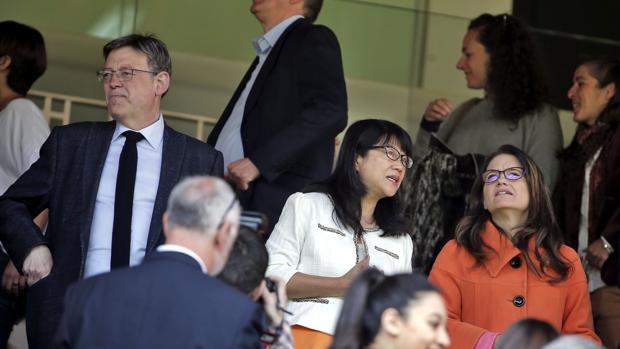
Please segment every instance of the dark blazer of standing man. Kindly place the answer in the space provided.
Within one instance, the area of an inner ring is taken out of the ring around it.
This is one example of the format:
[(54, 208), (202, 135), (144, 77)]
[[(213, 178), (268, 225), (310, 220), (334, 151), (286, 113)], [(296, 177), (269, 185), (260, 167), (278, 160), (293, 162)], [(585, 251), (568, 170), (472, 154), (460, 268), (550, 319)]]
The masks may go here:
[(231, 349), (259, 348), (264, 319), (261, 308), (237, 290), (210, 276), (218, 274), (223, 267), (238, 233), (240, 207), (232, 190), (223, 180), (210, 177), (191, 177), (177, 184), (170, 197), (164, 220), (165, 244), (158, 247), (157, 251), (146, 257), (144, 263), (134, 268), (127, 268), (83, 280), (70, 287), (65, 298), (65, 307), (56, 339), (56, 346), (60, 348), (88, 349), (93, 348), (135, 349), (144, 348), (198, 348)]
[[(60, 316), (63, 296), (68, 285), (82, 278), (109, 271), (114, 260), (113, 239), (126, 237), (125, 264), (135, 265), (163, 241), (161, 218), (169, 195), (174, 185), (185, 176), (196, 174), (223, 175), (222, 155), (206, 144), (177, 132), (166, 126), (160, 111), (160, 100), (170, 87), (171, 61), (165, 44), (152, 36), (130, 35), (112, 41), (104, 46), (105, 67), (97, 73), (104, 88), (108, 110), (115, 121), (80, 123), (55, 128), (41, 149), (39, 160), (14, 183), (0, 199), (0, 239), (17, 268), (26, 276), (29, 286), (27, 304), (27, 332), (30, 349), (48, 348), (54, 336)], [(116, 179), (121, 176), (122, 159), (132, 131), (139, 133), (140, 139), (133, 146), (137, 154), (134, 163), (135, 187), (119, 190), (128, 181)], [(46, 236), (31, 220), (45, 208), (49, 208), (49, 220)], [(129, 228), (116, 232), (113, 228), (127, 210)], [(127, 192), (132, 192), (131, 199), (116, 200), (117, 196), (125, 199)]]
[(343, 130), (347, 122), (347, 98), (339, 44), (333, 32), (328, 27), (313, 24), (320, 11), (322, 0), (264, 0), (252, 2), (251, 11), (262, 25), (265, 34), (253, 42), (258, 55), (244, 77), (209, 137), (207, 142), (223, 153), (226, 176), (242, 191), (240, 197), (244, 209), (260, 211), (268, 216), (271, 229), (278, 219), (282, 208), (289, 195), (304, 188), (308, 184), (324, 179), (330, 174), (334, 155), (336, 135)]

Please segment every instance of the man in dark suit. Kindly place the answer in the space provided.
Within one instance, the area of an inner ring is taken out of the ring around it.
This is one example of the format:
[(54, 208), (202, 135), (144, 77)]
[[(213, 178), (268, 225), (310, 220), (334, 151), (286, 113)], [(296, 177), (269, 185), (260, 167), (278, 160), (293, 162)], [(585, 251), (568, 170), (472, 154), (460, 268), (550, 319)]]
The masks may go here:
[(339, 45), (335, 35), (327, 27), (313, 24), (320, 11), (322, 0), (263, 0), (253, 2), (251, 10), (263, 27), (265, 34), (253, 41), (257, 56), (238, 87), (207, 141), (223, 153), (226, 177), (235, 183), (241, 191), (240, 199), (244, 209), (263, 212), (269, 217), (271, 229), (278, 219), (282, 208), (289, 195), (304, 188), (308, 184), (324, 179), (330, 174), (334, 153), (336, 135), (343, 130), (347, 122), (347, 98)]
[[(161, 219), (169, 193), (182, 177), (195, 174), (223, 175), (222, 155), (202, 142), (179, 133), (166, 126), (160, 111), (160, 100), (170, 87), (171, 61), (165, 44), (152, 36), (130, 35), (110, 42), (104, 46), (105, 67), (97, 73), (103, 85), (108, 109), (115, 121), (102, 123), (79, 123), (55, 128), (41, 149), (39, 160), (12, 185), (0, 199), (0, 239), (17, 268), (25, 275), (29, 286), (27, 304), (27, 331), (30, 349), (47, 348), (52, 341), (60, 315), (63, 297), (67, 286), (76, 280), (108, 271), (112, 268), (138, 264), (163, 241)], [(49, 221), (46, 236), (31, 220), (45, 208), (49, 208)]]
[(219, 273), (223, 268), (238, 232), (240, 207), (232, 190), (223, 180), (212, 177), (191, 177), (178, 184), (171, 194), (163, 221), (166, 243), (158, 247), (156, 252), (146, 257), (142, 265), (86, 279), (69, 288), (65, 300), (65, 307), (56, 339), (56, 346), (63, 348), (210, 348), (226, 349), (259, 348), (264, 319), (260, 307), (237, 290), (210, 276)]

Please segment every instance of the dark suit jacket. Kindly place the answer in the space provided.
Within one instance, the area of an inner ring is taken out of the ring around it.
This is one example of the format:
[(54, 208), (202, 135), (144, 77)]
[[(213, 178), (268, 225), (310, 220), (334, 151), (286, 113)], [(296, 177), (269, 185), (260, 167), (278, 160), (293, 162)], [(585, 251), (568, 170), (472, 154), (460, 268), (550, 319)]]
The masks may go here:
[[(0, 239), (17, 268), (21, 270), (24, 259), (33, 247), (47, 243), (53, 256), (54, 264), (51, 274), (31, 287), (28, 293), (28, 329), (31, 348), (36, 346), (32, 340), (48, 341), (55, 330), (65, 289), (70, 283), (82, 278), (90, 235), (91, 225), (100, 178), (115, 126), (115, 122), (97, 123), (88, 122), (55, 127), (41, 149), (39, 160), (14, 183), (0, 199)], [(150, 227), (147, 245), (147, 254), (163, 242), (162, 217), (171, 189), (183, 177), (191, 175), (223, 175), (222, 155), (206, 144), (177, 132), (167, 126), (164, 130), (161, 174)], [(33, 224), (32, 218), (49, 207), (49, 221), (46, 236), (42, 235), (39, 229)]]
[[(267, 214), (273, 227), (288, 196), (294, 192), (302, 190), (306, 185), (326, 178), (331, 173), (336, 135), (343, 130), (347, 122), (347, 98), (339, 45), (334, 33), (326, 27), (313, 24), (304, 18), (291, 24), (272, 48), (255, 81), (246, 102), (241, 130), (244, 153), (260, 170), (261, 175), (240, 198), (245, 209), (261, 211)], [(209, 144), (214, 145), (234, 106), (258, 61), (257, 57), (246, 74), (207, 140)]]
[(199, 264), (189, 256), (176, 252), (155, 252), (146, 258), (142, 265), (132, 268), (128, 268), (86, 279), (70, 287), (65, 298), (65, 307), (55, 342), (59, 348), (205, 348), (223, 349), (260, 348), (260, 337), (263, 327), (262, 309), (246, 296), (216, 279), (202, 273)]

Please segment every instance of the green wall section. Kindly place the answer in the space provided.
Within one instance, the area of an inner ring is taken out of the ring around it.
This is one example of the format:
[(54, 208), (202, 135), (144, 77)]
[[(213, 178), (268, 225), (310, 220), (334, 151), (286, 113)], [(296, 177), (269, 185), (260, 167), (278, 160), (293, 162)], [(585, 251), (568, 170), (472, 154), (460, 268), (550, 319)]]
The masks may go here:
[[(173, 51), (236, 61), (250, 61), (254, 54), (251, 45), (251, 40), (262, 33), (261, 27), (249, 11), (250, 1), (240, 0), (113, 0), (109, 1), (77, 0), (0, 0), (0, 19), (12, 19), (32, 25), (44, 32), (49, 31), (83, 35), (109, 39), (135, 31), (156, 33)], [(324, 7), (318, 22), (332, 28), (340, 40), (346, 77), (406, 86), (411, 86), (420, 74), (412, 63), (417, 60), (413, 49), (415, 33), (415, 19), (420, 15), (418, 1), (402, 0), (325, 0)]]
[(344, 66), (347, 77), (383, 82), (400, 85), (410, 85), (413, 80), (412, 71), (412, 60), (413, 34), (415, 14), (414, 10), (388, 6), (379, 6), (375, 4), (364, 2), (342, 1), (327, 0), (318, 22), (329, 26), (336, 34), (341, 44)]

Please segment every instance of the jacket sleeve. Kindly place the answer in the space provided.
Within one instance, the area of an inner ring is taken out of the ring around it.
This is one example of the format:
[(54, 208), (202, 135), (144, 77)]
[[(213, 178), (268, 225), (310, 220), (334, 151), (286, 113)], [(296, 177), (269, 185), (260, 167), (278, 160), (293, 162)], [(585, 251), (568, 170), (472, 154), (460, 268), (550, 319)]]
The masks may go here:
[(429, 280), (440, 289), (445, 301), (448, 313), (448, 319), (447, 326), (452, 344), (451, 348), (474, 348), (480, 337), (488, 330), (462, 321), (461, 313), (462, 299), (459, 281), (456, 276), (447, 271), (443, 266), (454, 261), (454, 256), (449, 252), (454, 251), (446, 245), (439, 255), (429, 275)]
[[(605, 237), (608, 242), (614, 246), (620, 244), (620, 181), (616, 180), (620, 177), (620, 147), (620, 129), (617, 129), (613, 136), (614, 137), (610, 145), (612, 155), (607, 160), (611, 166), (611, 168), (608, 173), (602, 174), (611, 178), (615, 178), (615, 180), (608, 180), (610, 185), (605, 194), (604, 212), (601, 215), (601, 222), (605, 222), (604, 227), (602, 227), (601, 235)], [(620, 255), (620, 250), (615, 253)]]
[(5, 193), (0, 199), (0, 240), (19, 271), (22, 269), (23, 261), (34, 246), (46, 244), (40, 229), (33, 223), (32, 219), (49, 206), (49, 202), (53, 187), (54, 178), (56, 171), (57, 149), (61, 132), (56, 127), (41, 148), (39, 158)]
[(298, 121), (291, 124), (276, 134), (259, 149), (255, 150), (250, 158), (267, 181), (273, 181), (293, 163), (313, 146), (316, 141), (330, 135), (336, 136), (347, 124), (347, 97), (339, 45), (335, 35), (328, 28), (321, 26), (314, 26), (304, 37), (298, 56), (299, 65), (296, 69), (297, 79), (299, 86), (300, 105), (298, 115), (294, 117)]
[[(600, 344), (601, 341), (594, 331), (591, 305), (586, 276), (585, 272), (576, 253), (571, 248), (569, 258), (567, 259), (571, 261), (572, 270), (567, 281), (568, 289), (564, 308), (563, 321), (561, 332), (565, 334), (574, 334), (583, 336)], [(565, 251), (563, 255), (568, 255)]]
[(304, 198), (304, 194), (296, 193), (289, 197), (283, 208), (280, 218), (266, 244), (267, 249), (269, 253), (269, 263), (266, 274), (269, 276), (275, 276), (287, 283), (293, 275), (297, 272), (299, 263), (301, 258), (302, 249), (305, 238), (307, 226), (306, 218), (309, 212), (305, 209), (307, 199)]
[(266, 322), (264, 314), (261, 308), (256, 304), (250, 316), (245, 324), (241, 325), (238, 330), (233, 344), (230, 348), (247, 349), (258, 349), (263, 348), (261, 342), (261, 337), (265, 329), (265, 324)]
[(216, 176), (222, 178), (223, 178), (224, 175), (223, 160), (222, 152), (215, 150), (215, 158), (212, 164), (212, 167), (209, 172), (212, 176)]

